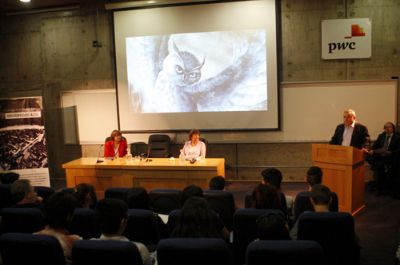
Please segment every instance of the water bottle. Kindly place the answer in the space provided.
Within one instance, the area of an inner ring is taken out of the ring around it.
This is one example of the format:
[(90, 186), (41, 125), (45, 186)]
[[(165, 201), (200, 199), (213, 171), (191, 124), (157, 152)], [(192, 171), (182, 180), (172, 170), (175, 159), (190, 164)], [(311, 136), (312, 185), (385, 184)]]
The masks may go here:
[(185, 161), (185, 156), (183, 152), (183, 148), (182, 150), (181, 148), (179, 158), (180, 163), (184, 163)]

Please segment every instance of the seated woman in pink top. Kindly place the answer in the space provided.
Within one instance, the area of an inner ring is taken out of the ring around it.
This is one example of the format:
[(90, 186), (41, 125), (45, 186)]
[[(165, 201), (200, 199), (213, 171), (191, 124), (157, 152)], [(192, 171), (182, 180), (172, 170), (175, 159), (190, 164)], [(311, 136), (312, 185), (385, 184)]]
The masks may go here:
[(105, 143), (104, 148), (104, 157), (113, 157), (111, 158), (118, 157), (124, 157), (127, 153), (127, 144), (126, 140), (122, 137), (122, 133), (118, 130), (113, 130), (110, 137), (110, 140)]
[(189, 141), (186, 142), (183, 148), (183, 153), (184, 155), (186, 160), (199, 160), (206, 157), (206, 146), (204, 142), (200, 141), (200, 134), (199, 130), (195, 129), (194, 129), (190, 131), (189, 136)]

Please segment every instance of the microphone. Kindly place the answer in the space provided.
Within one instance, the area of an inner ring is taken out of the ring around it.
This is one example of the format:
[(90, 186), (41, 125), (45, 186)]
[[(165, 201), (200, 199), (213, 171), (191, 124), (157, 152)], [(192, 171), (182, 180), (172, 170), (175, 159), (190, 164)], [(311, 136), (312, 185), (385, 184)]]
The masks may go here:
[(97, 157), (96, 164), (99, 163), (104, 162), (104, 161), (100, 159), (101, 148), (103, 147), (103, 144), (101, 144), (98, 151), (98, 156)]
[(152, 144), (148, 144), (147, 152), (146, 157), (145, 163), (146, 162), (150, 162), (153, 160), (149, 159), (149, 157)]

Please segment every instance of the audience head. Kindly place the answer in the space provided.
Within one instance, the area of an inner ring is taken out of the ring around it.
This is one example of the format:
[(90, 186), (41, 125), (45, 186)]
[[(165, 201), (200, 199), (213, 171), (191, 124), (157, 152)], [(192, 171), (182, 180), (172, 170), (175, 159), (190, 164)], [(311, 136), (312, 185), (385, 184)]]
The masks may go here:
[(131, 188), (127, 196), (127, 201), (129, 209), (149, 209), (149, 196), (147, 192), (144, 188), (140, 187), (134, 187), (136, 188)]
[(31, 184), (29, 180), (23, 179), (19, 179), (21, 180), (16, 180), (11, 186), (11, 195), (15, 204), (30, 204), (37, 203), (39, 200), (33, 186)]
[(278, 193), (275, 187), (271, 185), (267, 184), (260, 184), (253, 190), (252, 195), (252, 206), (253, 208), (264, 209), (280, 209), (281, 207)]
[(225, 186), (225, 178), (224, 178), (221, 176), (216, 176), (212, 178), (209, 183), (209, 189), (212, 190), (224, 190)]
[(281, 186), (282, 178), (282, 174), (278, 169), (274, 168), (268, 168), (264, 170), (261, 173), (263, 177), (264, 184), (268, 184), (272, 185), (277, 189), (279, 190)]
[(313, 186), (316, 184), (321, 184), (322, 180), (323, 173), (321, 168), (317, 166), (313, 166), (309, 168), (307, 172), (307, 182), (311, 188)]
[(103, 199), (99, 201), (96, 207), (96, 217), (102, 233), (108, 235), (114, 235), (116, 234), (121, 235), (126, 227), (128, 208), (127, 204), (123, 201), (118, 199), (113, 199)]
[(112, 141), (116, 141), (117, 142), (121, 141), (122, 137), (122, 133), (118, 130), (113, 130), (110, 136), (110, 138)]
[(257, 222), (258, 238), (261, 240), (291, 240), (288, 228), (284, 214), (280, 212), (272, 212), (263, 215), (258, 218), (256, 224)]
[(186, 201), (188, 199), (192, 197), (203, 197), (203, 189), (198, 186), (194, 185), (190, 185), (186, 187), (185, 187), (182, 192), (181, 202), (181, 206), (182, 204), (183, 206)]
[(171, 237), (195, 237), (193, 238), (206, 237), (208, 238), (213, 237), (222, 237), (222, 233), (218, 228), (217, 216), (215, 212), (213, 212), (207, 202), (204, 198), (196, 197), (191, 197), (184, 204), (180, 214), (179, 218), (175, 227), (171, 234)]
[(0, 176), (0, 182), (3, 184), (11, 184), (15, 182), (15, 181), (19, 179), (19, 174), (14, 172), (8, 172), (6, 173), (1, 173)]
[(386, 133), (387, 134), (389, 135), (395, 132), (396, 128), (397, 127), (393, 124), (395, 123), (390, 122), (386, 122), (384, 126), (384, 129)]
[(66, 229), (71, 221), (74, 211), (79, 205), (78, 201), (74, 195), (66, 192), (57, 192), (49, 197), (43, 208), (45, 217), (49, 226), (50, 227), (56, 229)]
[(317, 211), (316, 207), (323, 207), (329, 209), (329, 205), (331, 201), (331, 193), (330, 189), (326, 186), (319, 184), (317, 184), (312, 187), (311, 192), (311, 196), (310, 198), (316, 212)]
[(93, 185), (85, 183), (81, 183), (76, 186), (76, 188), (75, 195), (78, 200), (80, 204), (80, 207), (85, 208), (94, 208), (97, 202), (97, 197)]
[(354, 110), (350, 109), (346, 110), (345, 110), (343, 114), (343, 120), (345, 125), (348, 126), (352, 125), (353, 123), (356, 119), (356, 114)]
[(200, 131), (197, 129), (192, 129), (189, 133), (189, 140), (195, 143), (197, 143), (199, 141), (200, 137)]

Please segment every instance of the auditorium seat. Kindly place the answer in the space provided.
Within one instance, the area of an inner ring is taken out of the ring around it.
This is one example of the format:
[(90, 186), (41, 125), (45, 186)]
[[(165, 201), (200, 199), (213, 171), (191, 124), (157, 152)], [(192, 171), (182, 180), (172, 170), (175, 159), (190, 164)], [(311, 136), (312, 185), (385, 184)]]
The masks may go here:
[(323, 265), (323, 249), (316, 241), (300, 240), (260, 240), (258, 241), (253, 241), (248, 245), (246, 255), (246, 265), (263, 265), (267, 264), (280, 265), (292, 265), (296, 264), (319, 265)]
[(305, 212), (299, 217), (298, 224), (298, 240), (316, 240), (322, 247), (324, 249), (325, 263), (331, 265), (358, 265), (360, 262), (360, 250), (356, 240), (354, 224), (354, 220), (351, 214), (342, 212)]
[(18, 208), (12, 207), (10, 208), (6, 208), (2, 209), (1, 214), (2, 218), (1, 219), (2, 228), (3, 232), (33, 233), (43, 229), (45, 225), (44, 217), (41, 210), (37, 208)]
[[(293, 210), (293, 216), (294, 222), (296, 221), (301, 214), (302, 213), (306, 211), (314, 211), (314, 209), (312, 205), (310, 200), (311, 192), (307, 191), (303, 191), (305, 192), (299, 192), (296, 196), (294, 203)], [(331, 202), (330, 207), (329, 207), (331, 212), (338, 212), (338, 197), (336, 193), (335, 192), (331, 192)]]
[(111, 187), (106, 189), (104, 194), (106, 199), (110, 199), (108, 198), (123, 200), (121, 201), (127, 202), (128, 195), (130, 190), (130, 188), (118, 187)]
[(181, 206), (181, 200), (182, 192), (181, 190), (173, 189), (154, 189), (149, 192), (149, 203), (150, 209), (157, 213), (162, 214), (166, 214), (168, 215), (172, 210), (179, 209)]
[(142, 259), (136, 245), (131, 242), (124, 241), (108, 240), (79, 240), (74, 243), (72, 250), (72, 258), (74, 262), (74, 265), (89, 265), (87, 264), (106, 265), (114, 264), (123, 265), (143, 265)]
[(85, 208), (76, 208), (74, 211), (69, 229), (71, 234), (76, 234), (80, 236), (85, 239), (98, 238), (101, 234), (100, 229), (97, 224), (96, 220), (95, 211), (91, 209)]
[(0, 209), (4, 208), (9, 207), (13, 204), (11, 194), (11, 184), (0, 184)]
[(233, 227), (233, 217), (235, 210), (235, 205), (234, 198), (232, 193), (228, 191), (216, 190), (204, 190), (204, 197), (208, 202), (212, 210), (214, 210), (220, 217), (226, 228), (231, 231)]
[(227, 244), (224, 240), (215, 238), (173, 238), (167, 239), (160, 240), (157, 250), (157, 259), (159, 265), (228, 265), (232, 265), (232, 253)]
[(241, 209), (237, 209), (234, 215), (233, 220), (233, 249), (235, 264), (240, 265), (244, 264), (245, 260), (245, 255), (246, 249), (249, 243), (257, 239), (257, 226), (256, 221), (259, 216), (272, 212), (281, 212), (280, 210), (262, 209), (246, 208)]
[(8, 233), (0, 236), (0, 252), (2, 259), (3, 265), (25, 265), (29, 264), (52, 265), (65, 265), (65, 260), (63, 252), (59, 242), (55, 237), (44, 235), (38, 235), (19, 233)]
[(158, 228), (157, 220), (155, 215), (152, 211), (148, 210), (140, 209), (128, 209), (128, 219), (124, 234), (129, 240), (133, 241), (140, 242), (148, 246), (156, 245), (160, 239), (160, 232)]
[(149, 136), (148, 143), (149, 153), (149, 157), (154, 158), (166, 158), (170, 156), (170, 149), (171, 141), (169, 136), (164, 134), (154, 134)]

